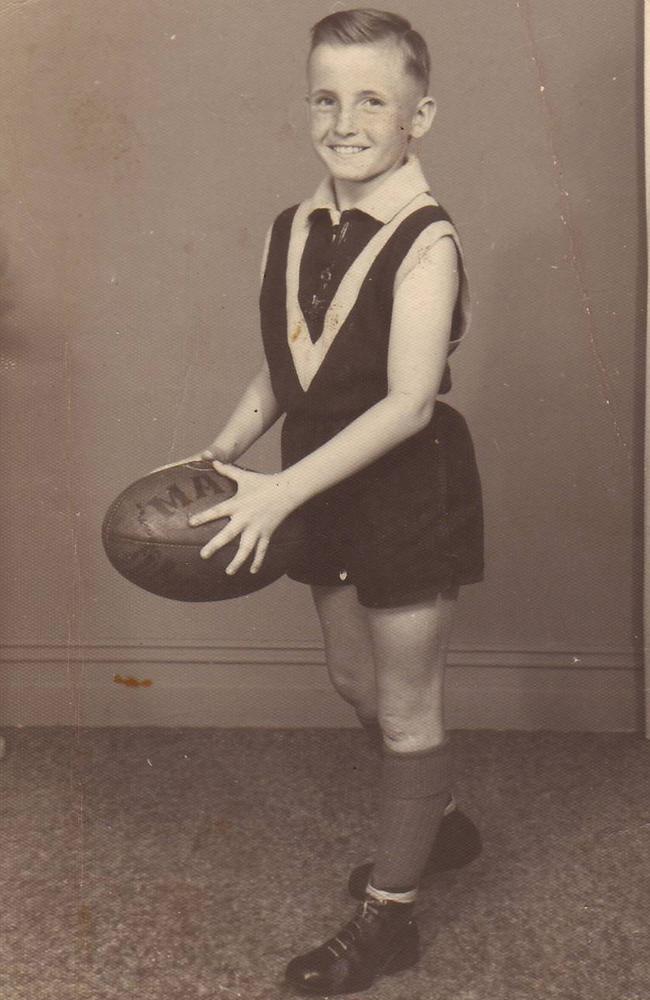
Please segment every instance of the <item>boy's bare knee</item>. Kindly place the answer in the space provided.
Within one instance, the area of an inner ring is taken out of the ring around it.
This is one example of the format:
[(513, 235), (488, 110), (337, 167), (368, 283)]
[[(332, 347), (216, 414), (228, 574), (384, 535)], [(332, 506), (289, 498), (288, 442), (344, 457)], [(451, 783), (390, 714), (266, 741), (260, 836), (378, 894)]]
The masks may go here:
[(399, 731), (395, 730), (387, 731), (382, 727), (385, 746), (391, 751), (397, 753), (414, 753), (432, 749), (442, 744), (445, 739), (445, 732), (441, 724), (434, 724), (422, 729), (404, 730)]
[(384, 720), (380, 722), (383, 735), (384, 743), (392, 750), (399, 752), (403, 752), (409, 743), (409, 735), (408, 731), (393, 723), (387, 722)]
[(410, 742), (413, 726), (406, 714), (394, 711), (380, 710), (379, 715), (379, 720), (385, 742), (387, 746), (397, 751), (402, 751)]
[(399, 753), (406, 753), (429, 749), (444, 742), (445, 736), (441, 706), (438, 702), (424, 710), (421, 703), (416, 706), (411, 706), (411, 711), (405, 705), (398, 709), (380, 709), (378, 715), (385, 743), (388, 748)]

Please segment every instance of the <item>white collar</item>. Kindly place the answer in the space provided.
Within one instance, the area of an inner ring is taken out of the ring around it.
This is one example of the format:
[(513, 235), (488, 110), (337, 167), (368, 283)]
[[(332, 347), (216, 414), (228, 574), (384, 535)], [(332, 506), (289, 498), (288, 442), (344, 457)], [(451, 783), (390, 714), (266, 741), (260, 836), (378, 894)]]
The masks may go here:
[[(409, 203), (417, 196), (429, 191), (429, 185), (424, 176), (418, 157), (411, 153), (405, 164), (389, 175), (381, 185), (356, 204), (354, 208), (372, 217), (383, 224), (387, 224)], [(308, 214), (319, 209), (325, 209), (329, 212), (333, 222), (337, 224), (341, 213), (336, 204), (332, 181), (329, 177), (323, 180), (312, 197), (304, 204)]]

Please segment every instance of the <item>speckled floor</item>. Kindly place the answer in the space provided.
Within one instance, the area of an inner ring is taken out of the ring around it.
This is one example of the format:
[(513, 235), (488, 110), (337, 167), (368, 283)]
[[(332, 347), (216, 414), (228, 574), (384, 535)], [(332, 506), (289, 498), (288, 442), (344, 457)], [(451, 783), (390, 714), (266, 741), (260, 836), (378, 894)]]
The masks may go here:
[[(1, 810), (0, 993), (2, 1000), (191, 1000), (269, 1000), (291, 996), (281, 983), (285, 961), (337, 930), (353, 910), (343, 890), (349, 868), (371, 852), (373, 793), (367, 786), (376, 765), (360, 731), (142, 730), (7, 730), (7, 753), (0, 765)], [(634, 735), (456, 732), (459, 804), (481, 825), (485, 853), (466, 870), (445, 875), (419, 900), (419, 920), (425, 951), (418, 968), (383, 980), (362, 996), (390, 1000), (650, 1000), (650, 744)]]

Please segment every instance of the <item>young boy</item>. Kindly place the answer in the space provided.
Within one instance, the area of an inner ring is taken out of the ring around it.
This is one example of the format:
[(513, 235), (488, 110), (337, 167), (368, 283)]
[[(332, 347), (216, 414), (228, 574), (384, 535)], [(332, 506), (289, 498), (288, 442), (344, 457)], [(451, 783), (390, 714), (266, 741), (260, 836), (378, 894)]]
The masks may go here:
[[(266, 362), (247, 389), (226, 425), (203, 455), (239, 485), (235, 496), (192, 520), (195, 525), (227, 515), (230, 523), (203, 548), (205, 558), (239, 535), (239, 548), (227, 571), (235, 573), (252, 554), (251, 572), (258, 571), (273, 532), (296, 509), (306, 525), (306, 549), (289, 576), (310, 585), (323, 630), (329, 672), (334, 686), (354, 707), (362, 724), (382, 740), (382, 763), (378, 850), (374, 864), (354, 871), (350, 890), (363, 898), (353, 918), (331, 940), (288, 963), (287, 982), (304, 992), (326, 996), (366, 989), (379, 975), (409, 968), (418, 960), (418, 934), (412, 911), (422, 871), (465, 863), (481, 849), (477, 830), (452, 809), (450, 749), (443, 722), (442, 689), (445, 655), (459, 586), (482, 577), (482, 524), (480, 486), (470, 437), (462, 417), (436, 397), (450, 388), (447, 358), (468, 324), (468, 291), (457, 234), (449, 218), (432, 197), (410, 146), (431, 128), (436, 106), (428, 93), (429, 57), (424, 41), (401, 16), (361, 9), (334, 13), (314, 26), (308, 67), (311, 140), (329, 175), (312, 198), (279, 215), (269, 234), (263, 268), (261, 319)], [(230, 466), (283, 413), (282, 472), (268, 476)]]

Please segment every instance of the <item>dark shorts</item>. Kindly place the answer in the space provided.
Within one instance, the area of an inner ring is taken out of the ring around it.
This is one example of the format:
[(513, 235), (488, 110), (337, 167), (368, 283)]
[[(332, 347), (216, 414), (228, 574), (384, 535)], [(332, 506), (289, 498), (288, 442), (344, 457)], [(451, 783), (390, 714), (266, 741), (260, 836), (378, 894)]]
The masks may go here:
[(462, 415), (446, 404), (437, 401), (431, 424), (358, 474), (313, 499), (298, 512), (304, 523), (306, 544), (287, 575), (298, 582), (321, 586), (356, 586), (359, 602), (365, 607), (388, 608), (413, 604), (483, 579), (483, 526), (481, 485), (470, 434)]

